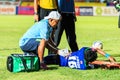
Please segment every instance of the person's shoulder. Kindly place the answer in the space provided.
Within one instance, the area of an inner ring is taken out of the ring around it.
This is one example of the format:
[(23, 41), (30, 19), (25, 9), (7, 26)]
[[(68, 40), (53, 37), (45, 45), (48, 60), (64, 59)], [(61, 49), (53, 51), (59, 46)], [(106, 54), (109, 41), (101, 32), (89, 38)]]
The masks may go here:
[(46, 27), (47, 28), (49, 24), (49, 23), (48, 19), (42, 19), (42, 20), (38, 22), (39, 28), (41, 26), (45, 28)]
[(46, 24), (44, 23), (48, 23), (48, 19), (43, 19), (38, 22), (40, 24), (41, 23)]

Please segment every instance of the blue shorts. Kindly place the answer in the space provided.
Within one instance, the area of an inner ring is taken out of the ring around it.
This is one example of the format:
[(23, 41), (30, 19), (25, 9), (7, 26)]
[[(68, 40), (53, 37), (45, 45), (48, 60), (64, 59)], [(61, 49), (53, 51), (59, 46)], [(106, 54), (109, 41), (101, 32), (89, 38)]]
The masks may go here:
[(24, 46), (20, 46), (20, 47), (24, 53), (33, 53), (38, 54), (38, 47), (40, 43), (40, 39), (37, 39), (33, 38), (29, 40)]

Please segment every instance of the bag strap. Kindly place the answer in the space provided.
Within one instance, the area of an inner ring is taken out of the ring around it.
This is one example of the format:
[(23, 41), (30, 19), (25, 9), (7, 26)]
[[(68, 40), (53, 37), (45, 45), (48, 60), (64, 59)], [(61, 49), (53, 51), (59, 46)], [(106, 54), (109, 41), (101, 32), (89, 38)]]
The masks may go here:
[(30, 57), (31, 59), (31, 65), (30, 66), (32, 71), (34, 68), (34, 60), (37, 55), (31, 52), (32, 53), (25, 53), (32, 56)]
[(33, 71), (34, 65), (34, 57), (31, 57), (31, 68)]
[(23, 57), (19, 56), (21, 58), (23, 65), (25, 69), (25, 71), (28, 71), (28, 67), (27, 67), (25, 59)]
[[(21, 58), (23, 65), (25, 69), (25, 71), (28, 71), (29, 70), (27, 64), (26, 66), (26, 62), (24, 58), (20, 56), (19, 57)], [(31, 59), (31, 65), (30, 66), (32, 71), (34, 68), (34, 57), (30, 57)]]

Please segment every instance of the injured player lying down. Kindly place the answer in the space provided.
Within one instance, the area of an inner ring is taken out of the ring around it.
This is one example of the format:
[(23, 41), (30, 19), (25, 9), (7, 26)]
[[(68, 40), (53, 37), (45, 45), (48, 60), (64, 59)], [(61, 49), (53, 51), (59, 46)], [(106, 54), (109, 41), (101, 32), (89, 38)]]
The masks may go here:
[(101, 49), (96, 47), (97, 48), (91, 47), (83, 47), (79, 50), (74, 52), (72, 52), (68, 54), (67, 52), (66, 56), (61, 56), (60, 54), (58, 58), (58, 55), (56, 59), (54, 55), (51, 55), (53, 57), (49, 57), (50, 55), (45, 57), (44, 58), (45, 62), (48, 64), (55, 64), (53, 63), (57, 64), (61, 65), (60, 66), (73, 68), (78, 69), (84, 70), (90, 67), (91, 62), (95, 61), (96, 59), (97, 61), (97, 56), (98, 58), (97, 54), (100, 54), (106, 57), (110, 62), (115, 63), (116, 59), (111, 56), (109, 56), (111, 55), (105, 52)]

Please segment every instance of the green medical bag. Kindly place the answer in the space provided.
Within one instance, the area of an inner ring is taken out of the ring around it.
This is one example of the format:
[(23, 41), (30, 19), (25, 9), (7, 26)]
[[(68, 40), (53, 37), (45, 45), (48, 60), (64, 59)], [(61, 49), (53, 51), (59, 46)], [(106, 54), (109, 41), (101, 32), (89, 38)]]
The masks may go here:
[(7, 70), (11, 72), (20, 72), (27, 71), (25, 72), (35, 71), (39, 71), (40, 69), (40, 64), (38, 56), (34, 54), (25, 54), (27, 55), (23, 54), (11, 54), (11, 55), (7, 57)]

